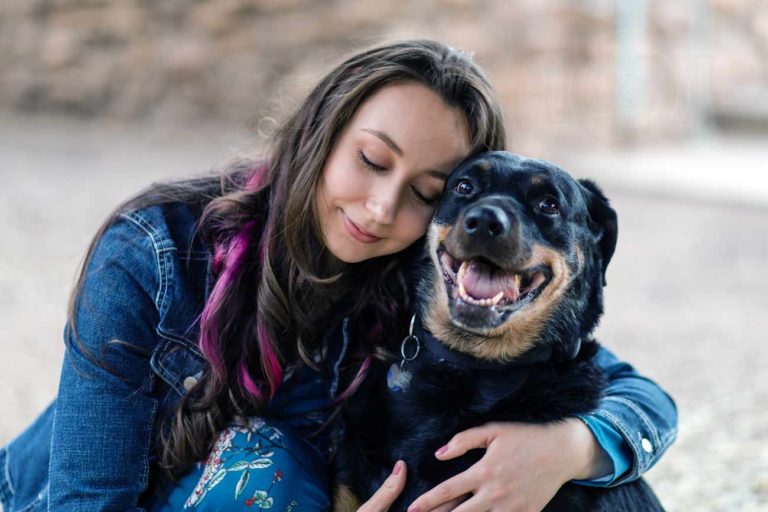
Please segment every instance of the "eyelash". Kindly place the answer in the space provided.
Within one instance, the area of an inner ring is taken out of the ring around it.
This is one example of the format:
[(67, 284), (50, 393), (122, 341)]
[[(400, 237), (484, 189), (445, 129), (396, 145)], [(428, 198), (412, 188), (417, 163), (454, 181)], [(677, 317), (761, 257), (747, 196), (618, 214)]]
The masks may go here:
[[(387, 169), (370, 161), (363, 152), (362, 150), (358, 150), (357, 155), (362, 164), (370, 170), (376, 173), (381, 173), (386, 171)], [(417, 200), (421, 203), (427, 206), (432, 207), (436, 205), (439, 199), (440, 198), (429, 198), (425, 197), (413, 187), (411, 188)]]
[(361, 162), (367, 167), (371, 170), (378, 173), (386, 171), (386, 168), (378, 165), (370, 161), (365, 155), (362, 150), (358, 150), (358, 157)]

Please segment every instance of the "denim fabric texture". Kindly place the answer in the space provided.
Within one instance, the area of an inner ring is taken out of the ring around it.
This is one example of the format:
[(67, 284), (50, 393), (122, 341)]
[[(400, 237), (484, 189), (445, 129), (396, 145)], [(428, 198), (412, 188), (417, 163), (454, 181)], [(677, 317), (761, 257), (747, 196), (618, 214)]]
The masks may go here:
[[(84, 290), (76, 309), (77, 334), (88, 350), (112, 367), (119, 377), (94, 364), (72, 343), (63, 360), (58, 397), (28, 429), (0, 450), (0, 500), (6, 512), (53, 511), (57, 512), (144, 511), (157, 456), (154, 440), (162, 419), (173, 409), (190, 384), (200, 377), (207, 364), (197, 346), (198, 320), (211, 285), (208, 253), (193, 233), (200, 213), (183, 204), (174, 203), (125, 213), (100, 237), (85, 273)], [(606, 421), (625, 442), (625, 452), (633, 455), (625, 474), (595, 484), (608, 486), (636, 477), (654, 464), (676, 436), (677, 415), (674, 403), (662, 389), (602, 348), (598, 359), (611, 380), (606, 395), (593, 415)], [(345, 320), (326, 333), (324, 364), (332, 371), (321, 373), (304, 366), (287, 368), (286, 380), (265, 412), (304, 438), (327, 419), (330, 409), (326, 407), (337, 391), (338, 367), (348, 347), (348, 326)], [(312, 445), (325, 457), (333, 451), (333, 432), (311, 438)], [(63, 335), (72, 341), (73, 333), (66, 329)]]

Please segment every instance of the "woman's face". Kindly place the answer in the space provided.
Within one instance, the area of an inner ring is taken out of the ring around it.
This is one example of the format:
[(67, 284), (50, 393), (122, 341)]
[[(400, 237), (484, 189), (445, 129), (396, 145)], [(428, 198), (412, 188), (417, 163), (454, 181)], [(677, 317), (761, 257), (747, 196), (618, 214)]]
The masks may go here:
[(326, 246), (341, 261), (352, 263), (397, 252), (405, 248), (423, 235), (442, 191), (447, 175), (455, 165), (468, 155), (470, 146), (467, 121), (462, 112), (446, 105), (436, 93), (421, 84), (404, 83), (383, 87), (362, 104), (342, 132), (327, 161), (316, 190), (317, 212)]

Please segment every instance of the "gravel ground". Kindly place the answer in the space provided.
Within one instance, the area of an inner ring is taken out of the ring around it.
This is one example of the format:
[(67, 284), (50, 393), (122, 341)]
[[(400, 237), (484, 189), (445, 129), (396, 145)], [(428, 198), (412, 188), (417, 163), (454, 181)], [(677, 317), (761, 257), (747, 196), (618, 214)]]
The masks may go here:
[[(768, 380), (759, 377), (768, 375), (768, 271), (768, 193), (758, 178), (768, 154), (768, 144), (716, 140), (707, 156), (689, 148), (674, 148), (674, 167), (691, 179), (691, 187), (676, 179), (665, 181), (663, 153), (562, 156), (549, 158), (573, 169), (580, 176), (592, 175), (603, 184), (620, 215), (619, 246), (608, 273), (607, 312), (598, 333), (600, 340), (674, 395), (681, 415), (679, 440), (647, 476), (669, 511), (768, 511)], [(199, 172), (233, 154), (246, 140), (242, 134), (209, 130), (167, 131), (65, 121), (0, 118), (0, 325), (4, 325), (0, 339), (5, 354), (0, 359), (0, 445), (11, 439), (55, 396), (62, 349), (61, 337), (67, 296), (85, 246), (107, 212), (123, 198), (154, 180)], [(740, 166), (732, 163), (738, 154), (749, 155)], [(701, 172), (708, 177), (703, 185), (694, 178)], [(633, 163), (617, 172), (615, 163)], [(654, 180), (646, 179), (652, 165)]]

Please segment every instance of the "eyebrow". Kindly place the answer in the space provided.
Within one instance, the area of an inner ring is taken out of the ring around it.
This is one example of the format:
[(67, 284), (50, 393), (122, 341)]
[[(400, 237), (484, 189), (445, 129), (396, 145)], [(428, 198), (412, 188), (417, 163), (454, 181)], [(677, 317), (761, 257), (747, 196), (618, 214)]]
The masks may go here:
[(399, 156), (403, 157), (403, 151), (387, 134), (376, 130), (368, 129), (363, 129), (363, 131), (367, 132), (375, 136), (381, 140), (391, 149), (396, 152)]
[[(403, 151), (386, 133), (371, 129), (364, 128), (362, 130), (375, 136), (381, 140), (391, 149), (400, 156), (402, 157), (404, 153)], [(447, 174), (433, 169), (428, 169), (425, 173), (435, 178), (445, 181), (447, 180), (448, 176)]]

